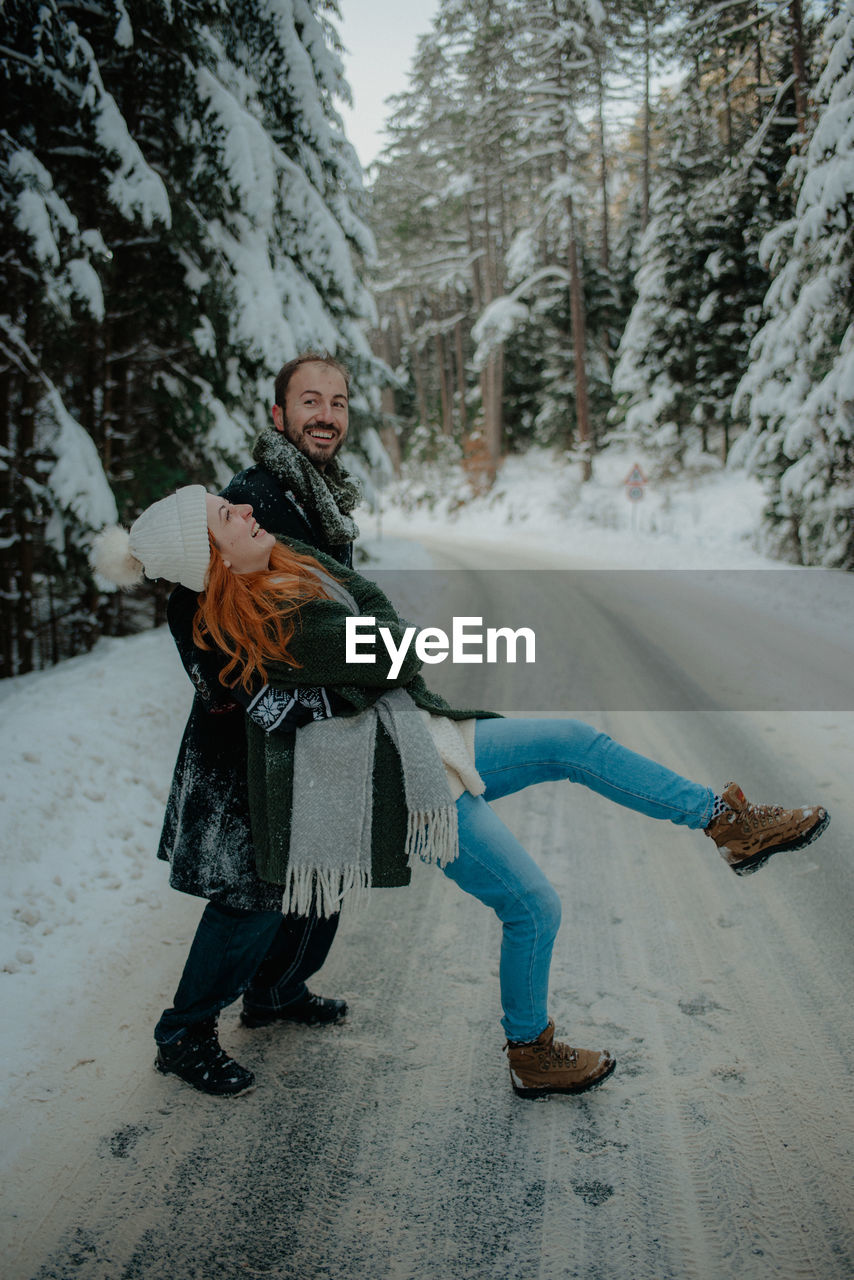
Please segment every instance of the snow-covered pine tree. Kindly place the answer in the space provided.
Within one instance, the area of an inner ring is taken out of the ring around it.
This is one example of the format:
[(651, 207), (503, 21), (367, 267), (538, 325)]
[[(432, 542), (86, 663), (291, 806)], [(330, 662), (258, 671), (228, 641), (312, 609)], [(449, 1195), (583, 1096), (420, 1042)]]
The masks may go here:
[(791, 49), (772, 20), (783, 20), (780, 6), (727, 4), (709, 7), (687, 3), (676, 46), (693, 68), (666, 111), (651, 205), (653, 218), (641, 243), (637, 284), (638, 296), (623, 335), (612, 387), (620, 403), (614, 417), (660, 456), (664, 465), (679, 466), (691, 445), (726, 458), (732, 441), (746, 424), (732, 414), (732, 395), (747, 365), (750, 342), (755, 333), (768, 278), (759, 260), (759, 242), (773, 224), (786, 214), (791, 194), (780, 181), (788, 158), (788, 141), (794, 118)]
[[(517, 4), (512, 10), (517, 83), (515, 100), (507, 105), (516, 118), (516, 137), (512, 168), (520, 188), (510, 225), (514, 235), (505, 258), (509, 290), (487, 303), (474, 328), (478, 360), (485, 361), (494, 349), (507, 343), (508, 416), (515, 409), (513, 430), (523, 442), (531, 415), (536, 437), (545, 442), (589, 447), (592, 442), (590, 381), (591, 367), (586, 317), (592, 296), (604, 312), (603, 300), (610, 294), (604, 269), (597, 274), (586, 269), (588, 226), (592, 221), (600, 235), (600, 255), (606, 240), (601, 202), (603, 134), (599, 109), (604, 92), (604, 44), (599, 35), (605, 14), (598, 0), (546, 0), (536, 4)], [(591, 369), (606, 386), (605, 359)]]
[[(208, 357), (209, 388), (203, 389), (244, 426), (266, 421), (270, 376), (290, 354), (311, 345), (347, 356), (364, 390), (375, 384), (378, 370), (363, 330), (377, 315), (362, 278), (365, 260), (374, 256), (374, 241), (363, 220), (365, 204), (360, 166), (335, 109), (335, 99), (349, 96), (337, 50), (337, 37), (326, 15), (337, 12), (333, 0), (238, 0), (230, 5), (214, 4), (208, 25), (201, 31), (204, 52), (195, 69), (195, 103), (184, 127), (195, 131), (194, 170), (186, 201), (202, 219), (185, 282), (197, 298), (201, 315), (219, 314), (224, 330), (197, 334), (201, 354)], [(241, 388), (237, 403), (232, 386)]]
[(382, 322), (378, 338), (384, 358), (398, 371), (399, 381), (389, 408), (404, 445), (414, 423), (423, 439), (436, 432), (461, 436), (467, 429), (466, 363), (469, 357), (466, 317), (471, 308), (472, 268), (470, 257), (470, 183), (466, 178), (463, 145), (466, 134), (464, 109), (445, 39), (436, 28), (419, 39), (407, 90), (393, 99), (387, 130), (390, 140), (378, 162), (371, 192), (371, 213), (378, 244), (377, 300)]
[[(610, 41), (597, 34), (602, 23), (602, 6), (577, 0), (485, 0), (479, 5), (443, 0), (433, 33), (421, 42), (407, 92), (396, 101), (389, 128), (392, 140), (380, 162), (371, 194), (381, 257), (376, 287), (384, 325), (376, 347), (399, 366), (410, 385), (397, 397), (396, 412), (445, 432), (450, 416), (455, 434), (466, 434), (475, 421), (483, 427), (493, 469), (499, 450), (521, 449), (533, 440), (566, 445), (576, 439), (576, 362), (573, 351), (571, 250), (576, 248), (575, 305), (590, 319), (581, 367), (590, 382), (592, 412), (604, 420), (610, 388), (608, 361), (623, 325), (606, 255), (608, 208), (603, 201), (605, 161), (601, 112), (608, 89)], [(489, 405), (501, 409), (500, 431)]]
[(686, 215), (690, 199), (705, 178), (707, 182), (715, 170), (708, 160), (710, 145), (700, 97), (683, 91), (671, 107), (660, 166), (650, 201), (650, 220), (639, 245), (639, 264), (635, 282), (637, 297), (621, 340), (612, 386), (620, 406), (614, 417), (634, 437), (662, 457), (678, 463), (686, 447), (695, 369), (694, 339), (697, 301), (702, 295), (703, 246), (697, 244), (695, 227)]
[(641, 104), (633, 122), (628, 125), (624, 159), (634, 170), (640, 231), (645, 231), (649, 221), (654, 145), (654, 81), (672, 54), (672, 16), (677, 0), (625, 0), (618, 6), (611, 6), (606, 12), (611, 53), (621, 80), (633, 90), (632, 98)]
[[(10, 108), (3, 124), (2, 218), (13, 250), (4, 259), (3, 443), (10, 456), (4, 593), (13, 607), (3, 649), (7, 672), (77, 650), (93, 633), (91, 586), (83, 562), (87, 532), (113, 515), (111, 486), (127, 519), (169, 485), (195, 477), (211, 483), (234, 465), (266, 411), (272, 375), (302, 345), (322, 345), (349, 358), (368, 391), (375, 368), (362, 328), (376, 315), (360, 274), (373, 243), (361, 217), (362, 178), (333, 101), (346, 92), (328, 0), (150, 0), (130, 8), (120, 0), (89, 7), (45, 0), (8, 6), (2, 65)], [(71, 622), (57, 628), (58, 597)]]
[[(473, 300), (476, 311), (488, 307), (505, 293), (505, 256), (511, 237), (513, 195), (517, 185), (507, 179), (515, 161), (516, 110), (520, 85), (517, 64), (518, 29), (516, 6), (512, 0), (443, 0), (438, 25), (448, 43), (466, 113), (464, 147), (461, 158), (467, 186), (467, 211)], [(480, 394), (478, 425), (484, 448), (484, 461), (488, 478), (494, 478), (504, 446), (505, 402), (505, 346), (499, 337), (476, 361)]]
[(816, 90), (817, 121), (805, 148), (792, 159), (790, 171), (798, 193), (794, 216), (768, 235), (761, 249), (774, 277), (765, 300), (766, 321), (752, 344), (750, 366), (737, 392), (737, 404), (749, 411), (751, 428), (739, 444), (735, 458), (771, 482), (765, 525), (769, 550), (801, 563), (854, 569), (854, 219), (854, 0), (844, 0), (824, 31), (826, 63)]
[[(7, 108), (4, 119), (0, 205), (7, 249), (2, 258), (2, 431), (8, 466), (4, 471), (3, 673), (26, 670), (84, 646), (95, 631), (85, 565), (84, 531), (117, 515), (88, 412), (110, 402), (104, 386), (96, 397), (91, 374), (91, 337), (103, 328), (108, 314), (104, 279), (111, 255), (99, 223), (110, 198), (123, 201), (126, 216), (147, 227), (170, 220), (170, 208), (165, 188), (132, 139), (105, 85), (90, 41), (59, 4), (20, 4), (5, 9), (2, 67)], [(110, 27), (110, 46), (121, 52), (121, 13), (106, 5), (99, 15)]]
[(411, 380), (407, 399), (422, 432), (433, 424), (440, 433), (471, 437), (487, 474), (494, 475), (503, 438), (503, 411), (507, 403), (503, 353), (499, 341), (476, 370), (471, 369), (470, 325), (486, 304), (503, 293), (504, 261), (521, 181), (513, 149), (517, 122), (514, 29), (508, 0), (443, 0), (432, 34), (421, 41), (414, 63), (409, 91), (397, 99), (390, 124), (391, 143), (381, 159), (373, 195), (380, 249), (380, 272), (376, 283), (385, 326), (380, 342), (389, 344), (394, 359), (406, 359)]

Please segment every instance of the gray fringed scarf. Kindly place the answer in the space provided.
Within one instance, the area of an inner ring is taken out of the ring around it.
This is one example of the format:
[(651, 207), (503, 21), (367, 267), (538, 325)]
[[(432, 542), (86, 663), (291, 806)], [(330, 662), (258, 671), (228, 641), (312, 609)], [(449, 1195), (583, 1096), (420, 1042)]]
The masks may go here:
[[(339, 910), (345, 893), (351, 901), (366, 897), (371, 887), (371, 860), (374, 752), (378, 719), (392, 740), (400, 760), (407, 811), (406, 857), (410, 866), (416, 858), (443, 866), (457, 858), (458, 849), (457, 809), (453, 801), (442, 761), (415, 703), (402, 687), (383, 694), (371, 708), (351, 717), (336, 717), (310, 723), (296, 731), (291, 836), (282, 912), (308, 913), (313, 908), (326, 917)], [(318, 573), (330, 594), (356, 614), (359, 608), (350, 593), (322, 571)]]
[(265, 428), (256, 441), (252, 455), (254, 460), (269, 471), (293, 493), (299, 504), (311, 513), (318, 524), (328, 545), (334, 547), (354, 541), (358, 537), (359, 529), (349, 514), (359, 502), (361, 495), (359, 484), (333, 459), (322, 472), (280, 432), (272, 428)]

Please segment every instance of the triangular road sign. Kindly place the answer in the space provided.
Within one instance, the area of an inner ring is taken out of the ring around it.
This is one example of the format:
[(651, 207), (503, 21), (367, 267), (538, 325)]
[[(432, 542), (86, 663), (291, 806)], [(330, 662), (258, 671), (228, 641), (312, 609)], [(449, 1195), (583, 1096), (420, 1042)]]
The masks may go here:
[(646, 485), (647, 479), (638, 463), (634, 465), (632, 469), (625, 479), (623, 483), (629, 486)]

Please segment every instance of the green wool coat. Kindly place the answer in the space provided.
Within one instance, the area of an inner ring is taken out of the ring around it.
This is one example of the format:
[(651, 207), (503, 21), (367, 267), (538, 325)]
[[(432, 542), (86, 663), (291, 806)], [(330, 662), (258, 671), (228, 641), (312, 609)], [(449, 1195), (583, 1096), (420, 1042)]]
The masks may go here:
[[(345, 660), (345, 620), (350, 614), (345, 606), (333, 600), (317, 600), (302, 605), (298, 625), (289, 647), (294, 663), (267, 663), (268, 683), (275, 688), (292, 689), (323, 686), (334, 691), (350, 706), (353, 716), (371, 707), (383, 694), (396, 687), (404, 687), (418, 707), (455, 720), (496, 717), (496, 712), (452, 708), (439, 696), (429, 691), (420, 674), (421, 664), (411, 644), (397, 678), (389, 678), (391, 660), (384, 645), (376, 644), (374, 664), (348, 664)], [(261, 879), (275, 885), (285, 882), (291, 826), (295, 733), (268, 733), (247, 716), (249, 801), (257, 872)], [(407, 817), (401, 768), (397, 750), (382, 724), (378, 722), (373, 768), (372, 849), (372, 883), (376, 888), (408, 885), (411, 873), (404, 853)], [(394, 606), (376, 584), (298, 541), (282, 539), (295, 550), (310, 555), (354, 597), (361, 616), (375, 617), (377, 626), (387, 626), (399, 646), (404, 630)]]

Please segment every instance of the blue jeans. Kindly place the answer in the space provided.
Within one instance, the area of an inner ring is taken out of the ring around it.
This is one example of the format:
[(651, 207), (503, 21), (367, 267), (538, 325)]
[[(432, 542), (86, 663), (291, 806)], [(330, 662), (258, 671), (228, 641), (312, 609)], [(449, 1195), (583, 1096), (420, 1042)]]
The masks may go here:
[(457, 802), (459, 829), (459, 857), (444, 868), (445, 874), (467, 892), (493, 908), (503, 925), (499, 973), (504, 1029), (509, 1040), (535, 1040), (548, 1024), (547, 1002), (550, 961), (562, 911), (559, 896), (534, 861), (487, 803), (541, 781), (566, 779), (581, 784), (618, 803), (643, 814), (702, 830), (710, 821), (715, 793), (624, 747), (588, 725), (573, 719), (510, 719), (480, 720), (476, 726), (475, 763), (487, 789), (479, 798), (465, 792)]

